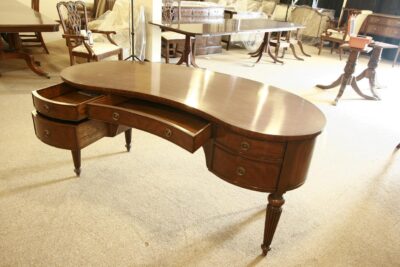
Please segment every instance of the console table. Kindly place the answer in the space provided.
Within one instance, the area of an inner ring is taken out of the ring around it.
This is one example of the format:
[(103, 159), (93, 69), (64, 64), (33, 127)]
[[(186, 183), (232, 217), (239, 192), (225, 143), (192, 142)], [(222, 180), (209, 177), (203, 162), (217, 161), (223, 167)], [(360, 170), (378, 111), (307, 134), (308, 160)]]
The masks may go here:
[(80, 149), (106, 136), (113, 136), (125, 130), (129, 147), (130, 136), (129, 128), (136, 128), (163, 138), (191, 152), (203, 147), (208, 170), (224, 180), (242, 188), (269, 193), (262, 248), (263, 254), (267, 254), (278, 223), (284, 201), (283, 194), (302, 185), (305, 181), (316, 138), (321, 132), (325, 124), (325, 117), (316, 106), (294, 94), (250, 80), (200, 69), (184, 68), (175, 65), (154, 63), (142, 63), (123, 61), (106, 61), (77, 65), (67, 68), (60, 73), (64, 83), (32, 92), (35, 110), (32, 114), (37, 137), (45, 143), (55, 147), (67, 149), (75, 152), (74, 162), (76, 170), (80, 170)]

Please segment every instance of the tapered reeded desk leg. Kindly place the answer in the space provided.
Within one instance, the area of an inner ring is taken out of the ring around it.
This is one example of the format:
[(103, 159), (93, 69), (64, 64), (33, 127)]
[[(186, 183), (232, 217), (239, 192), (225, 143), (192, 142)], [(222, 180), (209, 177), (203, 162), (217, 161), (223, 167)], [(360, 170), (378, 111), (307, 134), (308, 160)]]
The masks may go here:
[(81, 171), (81, 150), (71, 150), (72, 155), (74, 164), (74, 171), (79, 178)]
[(132, 133), (132, 129), (129, 129), (125, 131), (125, 139), (126, 143), (125, 146), (128, 152), (130, 152), (131, 147)]
[(263, 243), (261, 246), (263, 255), (266, 256), (268, 252), (270, 249), (270, 245), (272, 241), (274, 234), (282, 212), (282, 206), (285, 202), (284, 198), (283, 198), (282, 194), (277, 194), (271, 193), (268, 197), (268, 204), (267, 208), (265, 224), (264, 233), (264, 238)]

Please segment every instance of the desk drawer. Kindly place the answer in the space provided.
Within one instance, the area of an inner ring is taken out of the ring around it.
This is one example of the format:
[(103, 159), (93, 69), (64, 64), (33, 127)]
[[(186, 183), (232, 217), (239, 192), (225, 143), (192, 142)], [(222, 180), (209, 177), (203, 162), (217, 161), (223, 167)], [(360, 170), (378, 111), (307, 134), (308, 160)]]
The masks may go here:
[(284, 143), (263, 141), (251, 139), (234, 133), (222, 127), (219, 127), (216, 132), (216, 136), (215, 138), (216, 142), (220, 144), (235, 153), (239, 154), (243, 156), (257, 159), (262, 160), (275, 160), (282, 159), (283, 157), (285, 147)]
[(86, 104), (100, 96), (98, 94), (90, 93), (77, 89), (64, 83), (61, 83), (50, 87), (38, 90), (32, 92), (34, 106), (40, 114), (53, 118), (70, 121), (80, 121), (87, 118), (86, 109)]
[(272, 191), (275, 189), (279, 175), (281, 164), (253, 160), (249, 160), (240, 156), (238, 156), (227, 151), (217, 145), (214, 145), (214, 150), (212, 164), (212, 171), (223, 179), (234, 184), (247, 188), (260, 191)]
[(36, 136), (43, 142), (49, 145), (60, 148), (73, 150), (80, 149), (98, 140), (103, 137), (108, 135), (108, 128), (107, 124), (102, 122), (87, 120), (80, 122), (65, 122), (46, 118), (35, 111), (32, 114)]
[(161, 104), (135, 99), (129, 99), (111, 96), (107, 96), (88, 104), (88, 112), (90, 118), (103, 121), (127, 126), (139, 129), (154, 134), (180, 146), (190, 152), (194, 152), (205, 143), (211, 136), (211, 126), (209, 122), (199, 117), (190, 114)]

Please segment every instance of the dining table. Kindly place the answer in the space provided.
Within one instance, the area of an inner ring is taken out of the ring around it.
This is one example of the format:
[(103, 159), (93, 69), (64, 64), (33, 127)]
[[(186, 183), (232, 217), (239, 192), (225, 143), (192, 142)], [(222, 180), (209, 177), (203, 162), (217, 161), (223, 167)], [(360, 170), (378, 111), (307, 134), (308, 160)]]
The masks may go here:
[(249, 53), (251, 57), (257, 58), (256, 63), (260, 61), (265, 51), (272, 58), (274, 63), (284, 63), (272, 53), (270, 43), (272, 33), (294, 31), (304, 27), (303, 25), (290, 22), (284, 22), (261, 18), (262, 19), (213, 19), (198, 21), (192, 19), (188, 21), (182, 20), (177, 20), (158, 22), (149, 21), (150, 24), (160, 27), (161, 30), (166, 31), (171, 31), (185, 35), (185, 43), (182, 55), (177, 65), (185, 64), (188, 66), (198, 67), (195, 61), (195, 52), (194, 52), (196, 37), (220, 36), (241, 33), (259, 33), (264, 34), (263, 40), (259, 47), (255, 52)]
[(23, 51), (19, 34), (25, 32), (56, 32), (59, 28), (59, 24), (55, 21), (32, 9), (28, 6), (16, 0), (8, 1), (2, 0), (4, 1), (0, 1), (0, 32), (1, 36), (0, 41), (0, 61), (14, 59), (20, 59), (24, 60), (30, 69), (37, 74), (49, 78), (49, 75), (40, 68), (38, 63), (34, 59), (32, 55)]

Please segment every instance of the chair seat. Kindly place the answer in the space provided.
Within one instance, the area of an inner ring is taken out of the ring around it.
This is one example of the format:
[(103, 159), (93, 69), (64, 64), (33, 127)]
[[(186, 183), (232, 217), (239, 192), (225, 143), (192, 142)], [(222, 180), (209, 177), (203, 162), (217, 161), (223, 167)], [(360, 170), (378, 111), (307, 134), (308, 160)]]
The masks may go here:
[(161, 37), (167, 40), (185, 40), (185, 35), (183, 34), (178, 33), (169, 31), (166, 31), (161, 33)]
[[(344, 32), (331, 29), (329, 29), (326, 31), (330, 34), (329, 37), (332, 38), (342, 40), (343, 40), (345, 32), (344, 34)], [(349, 41), (350, 37), (347, 35), (345, 39), (345, 41)]]
[[(94, 55), (100, 55), (109, 52), (115, 51), (119, 51), (120, 49), (121, 48), (117, 46), (110, 43), (94, 43), (91, 47), (94, 53)], [(73, 52), (81, 53), (85, 53), (88, 54), (88, 51), (84, 45), (82, 44), (72, 49)]]

